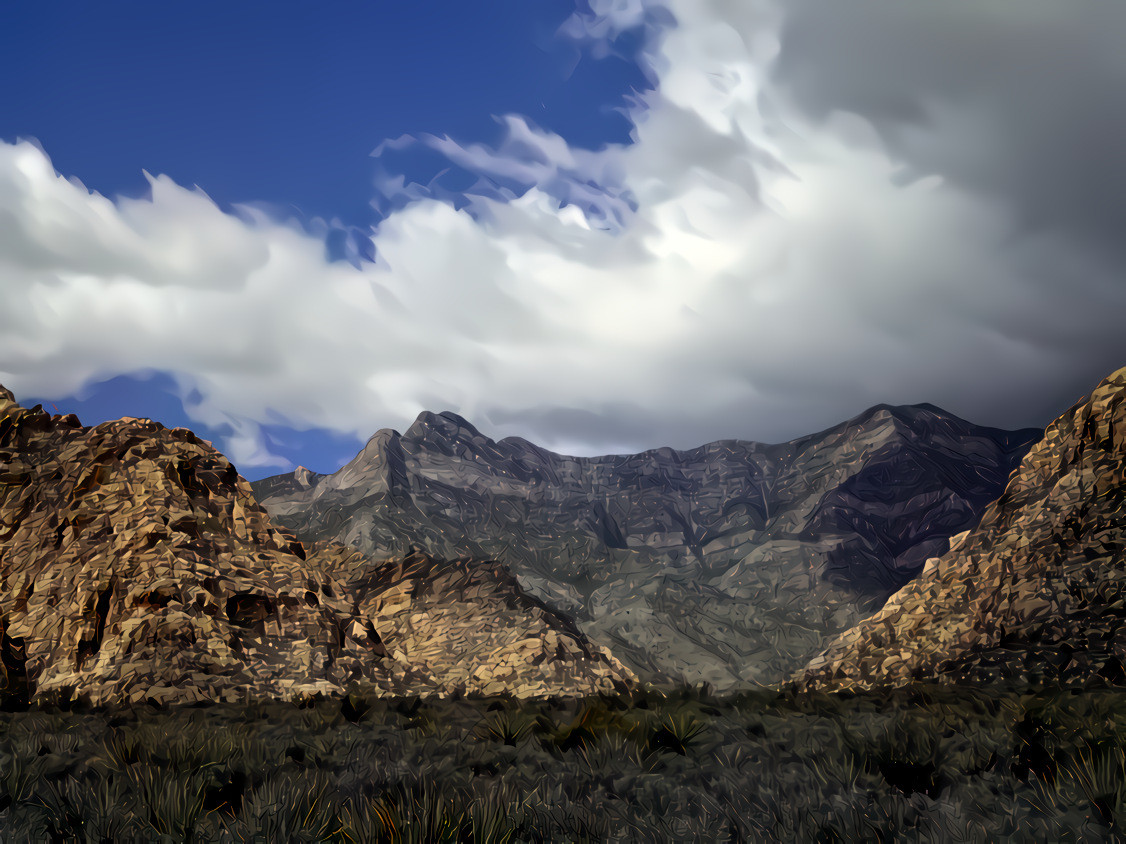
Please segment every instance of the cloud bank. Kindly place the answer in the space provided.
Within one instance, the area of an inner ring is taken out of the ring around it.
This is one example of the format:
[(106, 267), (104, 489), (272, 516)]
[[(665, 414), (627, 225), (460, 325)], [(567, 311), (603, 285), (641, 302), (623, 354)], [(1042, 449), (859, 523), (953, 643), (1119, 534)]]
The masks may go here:
[(824, 0), (725, 2), (718, 0), (594, 3), (559, 32), (590, 49), (610, 50), (617, 33), (641, 27), (649, 38), (642, 58), (654, 86), (630, 104), (634, 143), (584, 151), (512, 114), (497, 148), (430, 136), (401, 142), (434, 150), (481, 180), (467, 192), (384, 183), (399, 205), (370, 236), (375, 262), (328, 262), (323, 239), (247, 207), (225, 214), (202, 191), (150, 176), (151, 199), (107, 199), (56, 173), (46, 153), (31, 143), (0, 144), (0, 381), (19, 394), (59, 397), (116, 374), (152, 368), (175, 374), (191, 419), (234, 430), (220, 446), (239, 466), (286, 466), (266, 448), (259, 424), (278, 421), (368, 436), (379, 427), (405, 428), (421, 409), (458, 411), (493, 436), (519, 434), (558, 451), (587, 454), (694, 445), (726, 436), (775, 442), (819, 430), (876, 403), (932, 402), (975, 422), (1010, 427), (1043, 424), (1124, 361), (1126, 172), (1119, 151), (1126, 148), (1126, 64), (1112, 34), (1126, 29), (1126, 10), (1101, 4), (982, 3), (924, 6), (869, 0), (840, 7)]

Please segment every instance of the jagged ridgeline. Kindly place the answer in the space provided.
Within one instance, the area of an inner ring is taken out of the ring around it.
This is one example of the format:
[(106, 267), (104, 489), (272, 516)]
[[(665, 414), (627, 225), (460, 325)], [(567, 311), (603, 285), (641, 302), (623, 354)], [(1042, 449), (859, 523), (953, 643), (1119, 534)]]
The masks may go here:
[(489, 439), (455, 413), (423, 413), (406, 432), (380, 430), (350, 463), (329, 476), (300, 469), (251, 484), (273, 519), (305, 541), (332, 539), (381, 557), (420, 547), (443, 556), (467, 555), (498, 560), (531, 592), (555, 608), (575, 615), (580, 628), (649, 682), (710, 682), (718, 691), (781, 681), (823, 649), (825, 642), (870, 614), (921, 570), (927, 560), (946, 551), (951, 536), (975, 526), (988, 503), (999, 497), (1011, 472), (1042, 431), (1004, 431), (974, 425), (926, 404), (904, 407), (881, 405), (824, 432), (776, 445), (726, 439), (684, 452), (666, 448), (631, 455), (578, 458), (551, 453), (521, 438)]
[(0, 387), (0, 637), (5, 693), (39, 701), (76, 698), (95, 704), (293, 699), (340, 694), (355, 683), (385, 694), (509, 693), (515, 696), (590, 693), (624, 688), (636, 678), (604, 649), (590, 643), (569, 621), (524, 592), (508, 573), (493, 563), (462, 559), (443, 562), (422, 553), (376, 562), (356, 550), (324, 541), (310, 548), (273, 525), (246, 482), (219, 452), (187, 430), (129, 418), (86, 428), (73, 415), (57, 416), (19, 406), (10, 392)]
[(827, 690), (905, 685), (917, 679), (1081, 686), (1126, 683), (1126, 369), (1119, 369), (1047, 428), (1044, 437), (1026, 456), (1001, 497), (988, 508), (979, 525), (888, 601), (882, 610), (836, 640), (791, 683), (795, 688)]

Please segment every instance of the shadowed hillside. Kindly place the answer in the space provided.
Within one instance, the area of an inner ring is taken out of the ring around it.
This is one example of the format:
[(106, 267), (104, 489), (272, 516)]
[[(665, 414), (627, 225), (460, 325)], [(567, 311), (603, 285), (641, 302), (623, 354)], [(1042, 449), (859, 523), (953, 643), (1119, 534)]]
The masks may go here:
[(1120, 369), (1048, 427), (1042, 440), (1027, 454), (1000, 499), (988, 508), (979, 526), (962, 537), (949, 552), (931, 561), (922, 575), (899, 591), (877, 614), (840, 636), (795, 679), (800, 689), (832, 689), (904, 684), (920, 677), (985, 682), (1000, 679), (1022, 682), (1072, 685), (1126, 683), (1126, 369)]

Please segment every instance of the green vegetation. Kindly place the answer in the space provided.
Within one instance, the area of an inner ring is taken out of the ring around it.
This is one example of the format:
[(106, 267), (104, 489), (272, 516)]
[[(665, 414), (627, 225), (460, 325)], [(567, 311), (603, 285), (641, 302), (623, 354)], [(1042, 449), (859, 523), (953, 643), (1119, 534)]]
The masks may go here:
[(294, 705), (277, 703), (98, 710), (61, 705), (0, 712), (0, 841), (314, 841), (347, 842), (742, 841), (1123, 841), (1126, 815), (1126, 693), (1116, 690), (1037, 690), (922, 684), (903, 690), (849, 694), (748, 693), (720, 698), (703, 688), (645, 689), (622, 695), (523, 701), (508, 698), (382, 699), (356, 688), (343, 700)]

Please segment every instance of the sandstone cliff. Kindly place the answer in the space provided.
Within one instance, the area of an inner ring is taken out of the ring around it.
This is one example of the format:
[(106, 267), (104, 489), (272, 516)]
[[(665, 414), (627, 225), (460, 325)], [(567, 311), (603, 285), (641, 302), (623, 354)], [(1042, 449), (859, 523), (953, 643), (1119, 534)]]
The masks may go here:
[(149, 420), (125, 419), (85, 429), (74, 416), (61, 417), (18, 406), (10, 392), (0, 387), (0, 648), (6, 691), (40, 700), (75, 695), (94, 704), (152, 701), (175, 703), (340, 694), (354, 682), (391, 694), (511, 693), (515, 695), (584, 694), (632, 682), (635, 677), (604, 650), (591, 646), (567, 620), (524, 593), (502, 567), (467, 560), (444, 563), (421, 554), (377, 564), (355, 550), (324, 542), (312, 550), (273, 526), (246, 482), (223, 456), (185, 429), (167, 429)]
[(1093, 392), (1048, 426), (1043, 439), (1026, 456), (1001, 497), (988, 508), (979, 525), (957, 539), (947, 553), (929, 562), (922, 575), (891, 598), (881, 611), (840, 636), (791, 683), (798, 689), (837, 689), (906, 684), (917, 677), (986, 682), (1001, 679), (1022, 683), (1101, 684), (1126, 682), (1126, 388), (1126, 368), (1105, 379)]

